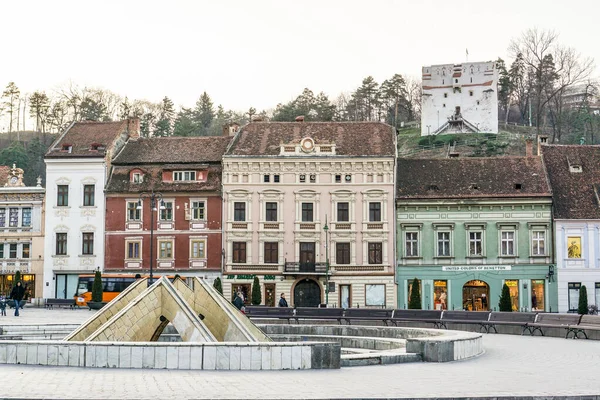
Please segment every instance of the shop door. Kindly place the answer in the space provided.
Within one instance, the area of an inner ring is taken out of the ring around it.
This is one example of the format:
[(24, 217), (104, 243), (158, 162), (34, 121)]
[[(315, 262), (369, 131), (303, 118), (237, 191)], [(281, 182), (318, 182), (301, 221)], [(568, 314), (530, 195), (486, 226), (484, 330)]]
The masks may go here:
[(294, 307), (317, 307), (321, 302), (321, 290), (319, 285), (314, 281), (309, 279), (305, 279), (297, 284), (294, 289)]
[(341, 308), (342, 308), (346, 309), (351, 307), (350, 286), (351, 285), (340, 285), (340, 302)]
[(545, 280), (531, 280), (531, 311), (545, 311)]
[(276, 292), (275, 291), (275, 284), (265, 284), (264, 286), (265, 300), (265, 305), (267, 306), (274, 307), (275, 305)]
[(240, 293), (245, 305), (249, 305), (251, 304), (251, 300), (250, 296), (251, 292), (251, 284), (234, 284), (231, 296), (231, 300), (233, 303), (234, 296), (236, 293)]
[(299, 272), (315, 272), (315, 243), (313, 242), (307, 243), (309, 242), (300, 242), (300, 265)]
[(489, 311), (489, 286), (486, 282), (478, 280), (471, 280), (473, 281), (466, 282), (463, 287), (463, 309), (469, 311)]

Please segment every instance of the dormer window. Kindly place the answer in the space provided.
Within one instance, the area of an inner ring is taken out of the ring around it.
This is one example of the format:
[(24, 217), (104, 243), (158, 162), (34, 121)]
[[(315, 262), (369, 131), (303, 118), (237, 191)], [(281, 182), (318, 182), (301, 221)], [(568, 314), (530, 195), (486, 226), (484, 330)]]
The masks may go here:
[(138, 172), (132, 174), (132, 182), (138, 184), (143, 182), (143, 174)]
[(580, 160), (576, 157), (575, 159), (567, 158), (568, 163), (569, 167), (569, 171), (572, 173), (581, 173), (582, 171), (582, 164)]
[(72, 152), (72, 145), (70, 144), (63, 144), (61, 150), (63, 152), (73, 153)]
[(176, 181), (195, 181), (196, 179), (196, 171), (175, 171), (173, 175), (173, 180)]
[(102, 151), (104, 150), (104, 146), (102, 144), (98, 143), (92, 143), (90, 146), (90, 151)]
[(479, 186), (476, 184), (471, 184), (470, 187), (471, 190), (479, 190)]
[(431, 191), (438, 191), (439, 189), (438, 185), (437, 185), (431, 184), (433, 185), (429, 185), (428, 190)]
[(515, 190), (521, 190), (522, 188), (522, 184), (520, 183), (516, 183), (515, 186)]

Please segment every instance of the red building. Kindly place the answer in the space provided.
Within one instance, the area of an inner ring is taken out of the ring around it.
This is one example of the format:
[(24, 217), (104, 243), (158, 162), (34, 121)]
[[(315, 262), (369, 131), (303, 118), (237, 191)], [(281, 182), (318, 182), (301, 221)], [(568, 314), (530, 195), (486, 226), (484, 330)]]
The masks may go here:
[[(198, 276), (211, 279), (221, 275), (222, 255), (222, 234), (221, 159), (232, 137), (170, 137), (163, 138), (139, 139), (128, 143), (113, 161), (105, 192), (106, 200), (106, 227), (105, 272), (133, 273), (148, 274), (152, 259), (153, 274), (160, 275)], [(151, 210), (151, 200), (148, 195), (155, 195), (155, 207)], [(153, 247), (151, 256), (151, 235)]]

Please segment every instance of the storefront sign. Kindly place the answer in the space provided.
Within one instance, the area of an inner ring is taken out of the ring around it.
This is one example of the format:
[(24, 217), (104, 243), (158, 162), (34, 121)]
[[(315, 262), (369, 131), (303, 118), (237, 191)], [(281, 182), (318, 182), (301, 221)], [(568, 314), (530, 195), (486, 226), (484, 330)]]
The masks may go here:
[(468, 265), (466, 266), (443, 266), (441, 271), (449, 271), (453, 272), (462, 271), (511, 271), (511, 265)]
[[(226, 279), (234, 279), (251, 280), (258, 275), (251, 274), (243, 274), (239, 275), (227, 275)], [(275, 280), (275, 275), (264, 275), (264, 280)]]

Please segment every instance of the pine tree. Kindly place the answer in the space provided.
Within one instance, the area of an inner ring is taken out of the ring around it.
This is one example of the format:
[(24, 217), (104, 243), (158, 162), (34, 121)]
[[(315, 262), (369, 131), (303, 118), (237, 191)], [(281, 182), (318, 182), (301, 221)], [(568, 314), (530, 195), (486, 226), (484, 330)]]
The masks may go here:
[(9, 115), (9, 133), (12, 132), (13, 125), (14, 115), (19, 106), (20, 91), (14, 82), (9, 82), (6, 88), (2, 94), (2, 98), (4, 98), (3, 105), (6, 106), (7, 112)]
[(16, 271), (15, 276), (15, 281), (14, 279), (15, 286), (17, 282), (21, 281), (21, 275), (20, 271)]
[(212, 122), (215, 116), (215, 112), (214, 110), (213, 103), (209, 95), (204, 91), (196, 103), (196, 107), (194, 110), (195, 123), (199, 126), (199, 135), (204, 136), (209, 135), (209, 129)]
[(412, 289), (410, 295), (409, 303), (408, 308), (411, 309), (420, 309), (422, 308), (421, 303), (420, 284), (419, 280), (415, 277), (412, 283)]
[(218, 276), (214, 281), (213, 283), (213, 287), (220, 293), (223, 294), (223, 292), (221, 280)]
[(578, 310), (578, 314), (584, 314), (582, 315), (588, 314), (588, 306), (587, 289), (585, 285), (582, 285), (579, 294)]
[(258, 277), (254, 277), (254, 279), (252, 287), (252, 296), (251, 303), (254, 305), (260, 305), (261, 301), (261, 292), (260, 285)]
[(101, 276), (101, 273), (98, 269), (95, 273), (95, 275), (92, 288), (92, 296), (91, 301), (94, 302), (102, 302), (103, 294), (103, 288)]
[(512, 312), (512, 304), (510, 296), (510, 292), (509, 288), (507, 284), (504, 284), (502, 289), (502, 293), (499, 302), (499, 310), (505, 312)]

